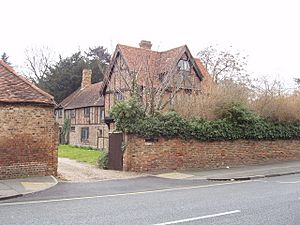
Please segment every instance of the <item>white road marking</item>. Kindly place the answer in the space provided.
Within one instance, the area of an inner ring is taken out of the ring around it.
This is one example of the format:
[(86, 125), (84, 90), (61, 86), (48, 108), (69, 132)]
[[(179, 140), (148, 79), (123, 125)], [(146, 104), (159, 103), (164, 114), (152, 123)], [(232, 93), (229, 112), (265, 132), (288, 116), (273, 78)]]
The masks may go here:
[(126, 196), (137, 195), (155, 193), (159, 193), (175, 191), (190, 190), (202, 188), (206, 188), (213, 187), (229, 185), (245, 183), (251, 182), (255, 182), (252, 180), (249, 180), (245, 181), (240, 181), (228, 183), (223, 183), (207, 185), (192, 186), (173, 188), (159, 189), (153, 190), (143, 191), (114, 194), (104, 195), (93, 196), (81, 197), (70, 198), (56, 199), (44, 200), (30, 201), (18, 202), (4, 203), (0, 203), (0, 207), (3, 206), (25, 205), (32, 204), (52, 203), (55, 202), (73, 201), (80, 200), (95, 199), (104, 198), (115, 197)]
[(155, 225), (166, 225), (177, 224), (181, 223), (194, 221), (204, 219), (210, 218), (223, 216), (233, 214), (242, 212), (239, 210), (233, 210), (235, 211), (230, 211), (216, 214), (208, 215), (197, 217), (189, 218), (180, 220), (165, 222), (164, 223), (154, 224)]
[(300, 181), (293, 181), (289, 182), (277, 181), (277, 183), (286, 184), (293, 184), (300, 183)]

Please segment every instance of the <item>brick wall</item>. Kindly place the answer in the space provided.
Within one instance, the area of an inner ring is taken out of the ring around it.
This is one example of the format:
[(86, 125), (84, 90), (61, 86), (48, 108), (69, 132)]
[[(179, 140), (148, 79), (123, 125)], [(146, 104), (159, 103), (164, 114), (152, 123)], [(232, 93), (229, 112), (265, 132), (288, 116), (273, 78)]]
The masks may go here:
[(56, 175), (57, 171), (57, 157), (58, 135), (58, 127), (55, 122), (54, 113), (54, 108), (49, 106), (43, 106), (23, 104), (16, 104), (12, 105), (6, 104), (0, 104), (0, 179), (22, 177), (32, 175)]
[(157, 171), (180, 170), (198, 168), (220, 168), (230, 166), (252, 165), (279, 161), (300, 160), (300, 140), (287, 140), (265, 141), (244, 140), (226, 141), (201, 142), (193, 140), (187, 141), (179, 139), (165, 139), (161, 138), (156, 142), (145, 142), (145, 139), (130, 135), (126, 137), (126, 150), (123, 157), (124, 165), (124, 170), (131, 171)]

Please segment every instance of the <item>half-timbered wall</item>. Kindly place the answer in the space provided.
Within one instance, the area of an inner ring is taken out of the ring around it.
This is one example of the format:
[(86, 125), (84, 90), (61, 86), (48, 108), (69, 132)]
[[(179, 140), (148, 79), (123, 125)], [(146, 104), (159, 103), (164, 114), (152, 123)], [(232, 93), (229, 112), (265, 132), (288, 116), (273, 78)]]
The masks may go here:
[[(70, 118), (71, 122), (70, 132), (69, 139), (69, 144), (77, 146), (85, 146), (102, 149), (103, 148), (108, 149), (108, 130), (107, 126), (102, 119), (104, 118), (101, 115), (101, 110), (104, 110), (104, 107), (87, 107), (85, 108), (71, 109), (65, 110), (65, 117)], [(82, 128), (88, 128), (88, 139), (82, 139)], [(86, 110), (86, 113), (89, 109), (89, 114), (85, 113)]]

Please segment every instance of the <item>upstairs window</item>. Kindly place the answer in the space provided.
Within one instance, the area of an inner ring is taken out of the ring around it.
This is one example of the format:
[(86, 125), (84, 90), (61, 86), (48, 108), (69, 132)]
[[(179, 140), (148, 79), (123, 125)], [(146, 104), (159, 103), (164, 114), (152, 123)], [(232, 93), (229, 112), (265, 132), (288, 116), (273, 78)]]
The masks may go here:
[(160, 82), (164, 82), (166, 79), (166, 77), (167, 73), (165, 72), (163, 72), (159, 74), (159, 78)]
[(182, 59), (180, 59), (177, 65), (180, 71), (190, 71), (190, 65), (189, 61)]
[(100, 110), (100, 121), (103, 122), (104, 122), (105, 116), (105, 112), (104, 107), (101, 107)]
[(71, 118), (75, 118), (75, 109), (72, 109), (70, 112), (70, 116)]
[(89, 117), (90, 115), (90, 108), (88, 107), (86, 108), (84, 108), (84, 117)]
[(116, 100), (120, 101), (124, 100), (124, 95), (122, 93), (118, 92), (116, 92), (115, 95)]
[(63, 113), (63, 109), (59, 109), (57, 110), (58, 116), (58, 118), (62, 118)]

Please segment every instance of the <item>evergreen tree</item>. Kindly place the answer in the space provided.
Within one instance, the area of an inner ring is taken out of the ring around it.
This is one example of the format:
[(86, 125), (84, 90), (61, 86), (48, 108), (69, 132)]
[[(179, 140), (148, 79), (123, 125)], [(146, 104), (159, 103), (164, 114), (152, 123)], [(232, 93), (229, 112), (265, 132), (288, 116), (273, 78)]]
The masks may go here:
[(1, 56), (1, 60), (5, 62), (6, 64), (11, 65), (11, 64), (8, 59), (9, 59), (9, 57), (4, 51), (3, 54)]
[(83, 69), (88, 68), (92, 70), (92, 84), (103, 80), (105, 70), (110, 60), (110, 56), (103, 47), (97, 47), (95, 48), (90, 48), (89, 51), (82, 54), (81, 50), (68, 57), (64, 58), (60, 57), (58, 62), (49, 68), (49, 70), (44, 78), (38, 82), (38, 86), (53, 96), (58, 103), (75, 91), (79, 88), (81, 84), (82, 74)]

